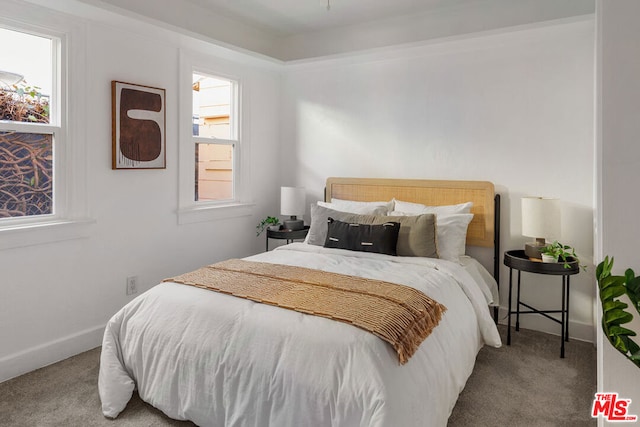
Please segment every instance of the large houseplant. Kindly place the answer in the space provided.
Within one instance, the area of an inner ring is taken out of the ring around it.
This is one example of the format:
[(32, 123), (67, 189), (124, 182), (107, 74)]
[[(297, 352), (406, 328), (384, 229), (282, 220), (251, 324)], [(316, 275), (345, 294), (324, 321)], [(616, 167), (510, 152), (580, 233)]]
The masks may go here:
[(632, 269), (626, 269), (624, 276), (615, 276), (611, 274), (613, 263), (613, 256), (610, 260), (608, 256), (596, 267), (596, 274), (602, 308), (602, 329), (609, 342), (622, 354), (638, 367), (640, 367), (640, 346), (630, 338), (637, 335), (634, 331), (626, 327), (622, 326), (632, 321), (633, 315), (625, 310), (630, 306), (618, 298), (626, 294), (636, 311), (640, 314), (640, 277), (636, 276)]

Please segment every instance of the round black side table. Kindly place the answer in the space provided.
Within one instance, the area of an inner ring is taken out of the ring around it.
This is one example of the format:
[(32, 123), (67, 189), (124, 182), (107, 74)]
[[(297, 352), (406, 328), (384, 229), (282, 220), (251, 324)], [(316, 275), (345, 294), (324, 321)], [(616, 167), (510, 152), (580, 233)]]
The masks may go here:
[[(572, 259), (568, 260), (569, 268), (564, 268), (564, 262), (546, 263), (531, 260), (525, 255), (524, 250), (513, 250), (505, 252), (504, 263), (509, 269), (509, 294), (508, 317), (507, 346), (511, 343), (511, 315), (516, 313), (516, 331), (519, 331), (519, 320), (520, 314), (539, 314), (561, 325), (561, 352), (560, 357), (564, 359), (565, 349), (565, 341), (569, 342), (569, 310), (570, 276), (579, 273), (580, 268), (578, 260)], [(554, 275), (562, 276), (562, 308), (559, 310), (539, 310), (525, 303), (520, 300), (521, 278), (521, 271), (537, 274)], [(512, 311), (512, 286), (513, 270), (517, 270), (517, 301), (515, 313)], [(549, 315), (551, 313), (561, 313), (561, 320)], [(521, 311), (520, 306), (526, 307), (529, 311)]]
[(283, 239), (287, 241), (287, 245), (297, 239), (305, 239), (309, 231), (310, 226), (304, 226), (304, 229), (292, 231), (293, 230), (283, 229), (274, 231), (267, 229), (266, 232), (266, 251), (268, 251), (269, 243), (269, 239)]

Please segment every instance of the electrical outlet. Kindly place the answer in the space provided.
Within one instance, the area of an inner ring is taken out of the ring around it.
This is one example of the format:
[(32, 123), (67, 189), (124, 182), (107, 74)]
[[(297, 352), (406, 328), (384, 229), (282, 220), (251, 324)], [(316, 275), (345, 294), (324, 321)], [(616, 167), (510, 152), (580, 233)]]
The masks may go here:
[(138, 291), (138, 277), (136, 276), (131, 276), (126, 278), (126, 295), (132, 295), (137, 293)]

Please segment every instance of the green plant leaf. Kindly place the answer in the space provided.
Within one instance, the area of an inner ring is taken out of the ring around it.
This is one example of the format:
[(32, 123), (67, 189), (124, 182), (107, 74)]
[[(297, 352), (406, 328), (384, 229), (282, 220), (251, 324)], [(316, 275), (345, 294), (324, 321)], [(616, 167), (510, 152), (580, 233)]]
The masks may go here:
[(609, 325), (611, 330), (611, 325), (618, 325), (630, 322), (634, 317), (629, 313), (619, 309), (614, 309), (604, 314), (605, 322)]
[(637, 312), (640, 313), (640, 277), (636, 277), (633, 269), (627, 269), (624, 276), (612, 276), (611, 272), (613, 268), (613, 257), (607, 257), (596, 267), (596, 274), (603, 313), (602, 320), (602, 328), (607, 338), (612, 345), (635, 365), (640, 368), (640, 346), (629, 337), (637, 335), (635, 331), (620, 325), (628, 323), (633, 319), (633, 315), (625, 310), (629, 305), (615, 298), (627, 294)]
[(613, 336), (613, 342), (614, 347), (624, 354), (625, 354), (625, 356), (628, 351), (628, 349), (624, 341), (621, 336)]
[(601, 290), (607, 289), (608, 288), (612, 286), (624, 286), (625, 280), (626, 279), (622, 276), (608, 276), (600, 280), (599, 286)]
[(605, 301), (603, 304), (603, 312), (607, 312), (614, 309), (620, 309), (624, 310), (624, 309), (628, 308), (628, 304), (625, 303), (621, 301), (615, 300), (608, 300), (610, 301)]
[(612, 336), (618, 335), (621, 336), (636, 336), (637, 334), (633, 331), (629, 329), (616, 325), (612, 325), (609, 329), (609, 335)]
[(632, 341), (631, 340), (629, 347), (629, 354), (630, 352), (629, 358), (634, 361), (640, 361), (640, 346)]
[(601, 289), (600, 293), (602, 302), (615, 298), (620, 297), (626, 293), (626, 288), (622, 285), (617, 285), (611, 286), (605, 289)]
[[(627, 288), (637, 292), (638, 291), (640, 291), (640, 277), (627, 277), (627, 281), (626, 279), (627, 284)], [(627, 270), (632, 272), (631, 273), (633, 276), (633, 271), (631, 270)]]
[(613, 264), (614, 258), (606, 256), (604, 260), (597, 266), (596, 271), (596, 278), (599, 282), (606, 277), (610, 276)]
[(627, 276), (627, 280), (626, 285), (627, 294), (633, 305), (640, 314), (640, 277), (634, 277), (633, 270), (626, 270), (631, 273)]

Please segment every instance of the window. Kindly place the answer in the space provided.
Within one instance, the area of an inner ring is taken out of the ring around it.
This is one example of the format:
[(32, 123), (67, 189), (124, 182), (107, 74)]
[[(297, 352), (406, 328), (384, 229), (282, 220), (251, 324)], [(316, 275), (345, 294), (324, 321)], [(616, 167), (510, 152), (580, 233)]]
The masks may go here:
[(193, 140), (195, 144), (195, 200), (200, 202), (234, 200), (234, 151), (238, 143), (237, 91), (237, 83), (231, 80), (199, 73), (193, 73), (192, 85), (193, 115)]
[(0, 38), (3, 42), (0, 64), (0, 225), (11, 219), (53, 216), (56, 212), (56, 173), (54, 169), (54, 155), (58, 138), (62, 138), (62, 131), (57, 96), (58, 85), (54, 78), (57, 71), (59, 40), (0, 27)]
[(198, 53), (185, 50), (180, 50), (180, 101), (179, 115), (180, 119), (179, 162), (179, 197), (178, 222), (183, 224), (251, 215), (253, 206), (250, 190), (250, 147), (248, 133), (248, 121), (243, 114), (243, 105), (248, 92), (246, 83), (242, 77), (243, 68), (210, 56), (203, 52)]
[(86, 129), (85, 55), (84, 50), (86, 36), (84, 26), (73, 19), (60, 18), (55, 20), (37, 13), (38, 8), (25, 5), (15, 10), (3, 10), (4, 15), (0, 19), (0, 137), (0, 250), (87, 237), (94, 221), (88, 217), (86, 186), (86, 154), (84, 136)]

